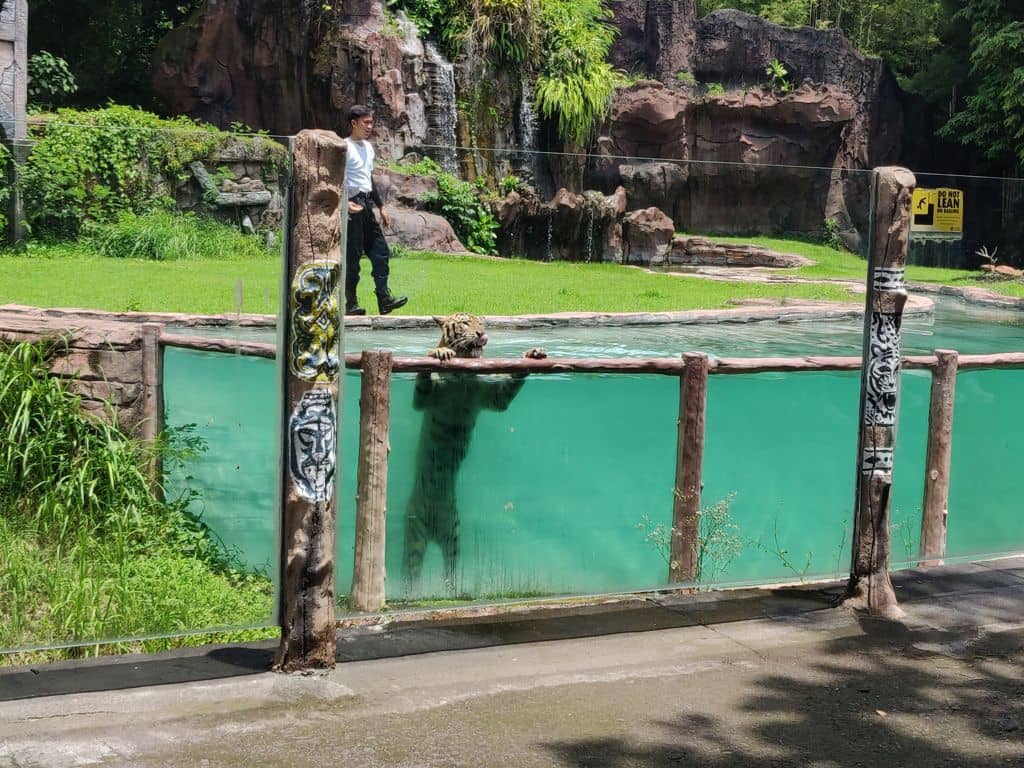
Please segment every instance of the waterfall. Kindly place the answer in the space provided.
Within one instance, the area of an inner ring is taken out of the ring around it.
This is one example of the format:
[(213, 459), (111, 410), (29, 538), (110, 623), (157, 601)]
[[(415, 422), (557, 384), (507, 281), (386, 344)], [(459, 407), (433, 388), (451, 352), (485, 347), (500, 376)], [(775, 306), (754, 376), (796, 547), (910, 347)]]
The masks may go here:
[(586, 209), (586, 214), (585, 253), (585, 260), (588, 264), (592, 261), (593, 243), (593, 232), (595, 216), (594, 208), (588, 205)]
[(534, 106), (534, 94), (530, 83), (525, 76), (521, 81), (521, 90), (518, 114), (518, 132), (523, 154), (522, 160), (524, 168), (530, 177), (526, 181), (536, 186), (538, 182), (539, 155), (537, 153), (539, 126), (539, 122)]
[(553, 224), (554, 210), (548, 207), (544, 207), (546, 222), (546, 238), (544, 260), (546, 262), (552, 261), (552, 256), (551, 247), (553, 232)]
[(438, 162), (445, 171), (453, 174), (458, 172), (456, 129), (457, 115), (455, 97), (455, 81), (453, 65), (445, 60), (431, 42), (426, 42), (424, 46), (425, 50), (425, 68), (428, 79), (427, 90), (429, 98), (426, 106), (427, 142), (440, 147), (437, 151)]

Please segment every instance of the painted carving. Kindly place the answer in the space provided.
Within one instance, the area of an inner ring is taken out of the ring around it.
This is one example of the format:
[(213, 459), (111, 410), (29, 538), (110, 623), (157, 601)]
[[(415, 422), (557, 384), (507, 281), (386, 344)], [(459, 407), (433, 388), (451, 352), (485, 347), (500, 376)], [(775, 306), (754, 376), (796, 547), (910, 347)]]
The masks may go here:
[(892, 314), (873, 312), (871, 318), (868, 364), (866, 380), (866, 398), (864, 420), (865, 425), (891, 426), (895, 424), (897, 396), (901, 361), (900, 338), (901, 316)]
[(892, 472), (893, 468), (893, 457), (894, 453), (892, 448), (878, 448), (866, 447), (863, 454), (861, 469), (863, 473), (869, 474), (875, 471), (888, 472)]
[(329, 382), (336, 380), (340, 370), (339, 341), (340, 321), (338, 288), (340, 280), (340, 265), (328, 262), (311, 262), (299, 267), (293, 281), (291, 295), (292, 342), (290, 360), (292, 373), (304, 381)]
[(296, 407), (289, 422), (289, 469), (299, 495), (312, 502), (326, 502), (332, 498), (336, 466), (336, 427), (337, 423), (335, 403), (329, 389), (316, 389), (305, 393)]
[(876, 268), (873, 272), (873, 289), (878, 292), (900, 292), (905, 291), (905, 270), (901, 268)]

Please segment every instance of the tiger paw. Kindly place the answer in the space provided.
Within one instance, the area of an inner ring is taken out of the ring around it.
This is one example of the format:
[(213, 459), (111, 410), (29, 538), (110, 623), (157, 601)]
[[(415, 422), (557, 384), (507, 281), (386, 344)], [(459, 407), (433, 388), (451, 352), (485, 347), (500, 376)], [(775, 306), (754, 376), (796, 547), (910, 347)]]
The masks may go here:
[(547, 354), (545, 350), (541, 348), (533, 348), (523, 353), (524, 358), (539, 360), (547, 358)]
[(455, 352), (453, 349), (446, 347), (439, 347), (430, 350), (428, 353), (428, 357), (433, 357), (441, 361), (445, 361), (453, 359), (455, 356)]

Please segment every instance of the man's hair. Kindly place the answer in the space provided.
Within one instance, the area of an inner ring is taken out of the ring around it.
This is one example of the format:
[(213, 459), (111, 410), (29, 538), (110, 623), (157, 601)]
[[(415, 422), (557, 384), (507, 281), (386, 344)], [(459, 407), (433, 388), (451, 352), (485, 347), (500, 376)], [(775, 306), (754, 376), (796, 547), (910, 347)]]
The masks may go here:
[(367, 116), (371, 116), (374, 114), (372, 109), (364, 105), (356, 104), (350, 108), (346, 120), (346, 127), (351, 125), (352, 121), (360, 119)]

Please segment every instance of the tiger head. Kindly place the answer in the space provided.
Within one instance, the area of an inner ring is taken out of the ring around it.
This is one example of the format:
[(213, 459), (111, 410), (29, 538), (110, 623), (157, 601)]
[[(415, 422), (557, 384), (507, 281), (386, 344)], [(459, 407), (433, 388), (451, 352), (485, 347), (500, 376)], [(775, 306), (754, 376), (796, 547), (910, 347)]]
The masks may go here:
[(478, 358), (482, 356), (488, 337), (480, 318), (466, 313), (458, 313), (444, 317), (433, 317), (441, 329), (441, 338), (437, 347), (429, 352), (429, 356), (442, 360), (450, 359), (454, 357), (469, 358)]

